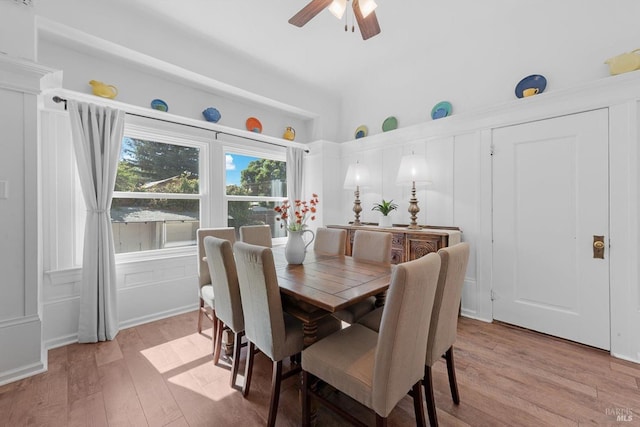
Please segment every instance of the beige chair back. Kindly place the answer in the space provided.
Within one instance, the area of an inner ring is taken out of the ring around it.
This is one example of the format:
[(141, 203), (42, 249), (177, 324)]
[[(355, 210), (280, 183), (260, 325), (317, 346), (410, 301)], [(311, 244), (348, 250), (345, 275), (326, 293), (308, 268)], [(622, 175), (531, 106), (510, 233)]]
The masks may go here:
[(334, 255), (344, 255), (345, 251), (347, 232), (345, 229), (337, 229), (333, 228), (319, 227), (316, 231), (314, 245), (314, 252), (321, 252)]
[(355, 230), (352, 252), (352, 257), (357, 260), (390, 264), (391, 260), (391, 254), (392, 234), (387, 232), (383, 232), (363, 230)]
[(244, 319), (242, 309), (236, 266), (231, 243), (227, 240), (216, 238), (208, 235), (204, 240), (205, 251), (209, 270), (211, 272), (212, 284), (215, 297), (215, 309), (216, 317), (220, 320), (235, 333), (244, 330)]
[(211, 280), (209, 269), (206, 261), (204, 258), (206, 257), (204, 245), (204, 237), (211, 236), (218, 238), (228, 240), (233, 245), (236, 240), (234, 227), (224, 227), (222, 228), (201, 228), (197, 230), (197, 235), (198, 247), (197, 251), (198, 261), (198, 267), (199, 285), (202, 286), (210, 284)]
[(439, 360), (446, 351), (455, 343), (457, 331), (458, 316), (462, 290), (469, 257), (470, 245), (465, 242), (438, 250), (442, 262), (429, 333), (427, 351), (425, 362), (426, 366), (432, 366), (435, 361)]
[(435, 252), (415, 260), (398, 265), (393, 273), (382, 316), (375, 356), (372, 389), (372, 409), (384, 416), (388, 415), (398, 402), (414, 384), (421, 380), (424, 374), (424, 362), (422, 355), (426, 354), (427, 338), (436, 291), (441, 261)]
[(241, 242), (234, 244), (234, 250), (237, 267), (240, 290), (245, 322), (245, 334), (248, 340), (255, 344), (259, 349), (273, 360), (277, 361), (286, 356), (280, 354), (284, 347), (285, 335), (285, 325), (279, 287), (276, 274), (274, 260), (271, 249)]
[(240, 236), (241, 241), (249, 244), (272, 248), (272, 238), (271, 229), (269, 225), (253, 225), (251, 226), (241, 226), (239, 230)]

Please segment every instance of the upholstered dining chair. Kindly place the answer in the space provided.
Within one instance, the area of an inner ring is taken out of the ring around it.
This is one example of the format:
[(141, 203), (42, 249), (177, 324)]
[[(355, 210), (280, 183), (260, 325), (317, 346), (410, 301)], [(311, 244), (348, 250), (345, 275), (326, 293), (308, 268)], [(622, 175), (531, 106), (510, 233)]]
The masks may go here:
[(314, 249), (315, 252), (320, 252), (335, 255), (344, 255), (345, 251), (347, 232), (345, 229), (328, 228), (324, 227), (318, 227), (315, 234)]
[(204, 237), (211, 236), (227, 240), (233, 245), (235, 242), (235, 230), (231, 227), (222, 227), (220, 228), (201, 228), (196, 231), (198, 247), (197, 246), (198, 266), (199, 298), (199, 312), (197, 326), (198, 333), (202, 333), (202, 317), (204, 316), (210, 319), (213, 325), (212, 339), (213, 345), (213, 350), (215, 353), (215, 340), (217, 333), (217, 318), (215, 313), (214, 294), (211, 282), (211, 276), (206, 259), (204, 244)]
[(234, 335), (234, 347), (231, 365), (231, 387), (235, 386), (238, 370), (242, 340), (244, 333), (244, 321), (236, 266), (231, 243), (227, 240), (207, 236), (204, 240), (205, 250), (208, 266), (211, 273), (213, 290), (215, 297), (215, 311), (217, 318), (217, 334), (215, 339), (214, 364), (218, 364), (221, 350), (223, 328), (229, 328)]
[[(283, 359), (299, 354), (303, 348), (303, 324), (283, 311), (273, 255), (270, 248), (238, 242), (234, 246), (234, 250), (245, 322), (245, 336), (248, 342), (247, 360), (245, 367), (245, 383), (243, 387), (243, 396), (247, 396), (250, 389), (255, 347), (273, 361), (271, 394), (267, 426), (274, 426), (278, 407), (281, 381), (300, 371), (300, 364), (282, 374)], [(317, 337), (320, 339), (341, 329), (340, 322), (330, 315), (318, 321)]]
[(269, 225), (251, 225), (249, 226), (241, 226), (239, 230), (240, 238), (241, 241), (250, 244), (271, 248), (272, 246), (272, 240), (271, 229)]
[[(392, 233), (363, 230), (355, 230), (354, 239), (352, 249), (352, 257), (356, 260), (386, 264), (391, 264), (391, 255)], [(351, 324), (357, 322), (359, 318), (376, 309), (375, 303), (376, 297), (370, 297), (335, 313), (334, 316), (343, 321)]]
[[(411, 390), (413, 397), (417, 425), (424, 426), (425, 422), (421, 382), (424, 370), (423, 358), (426, 354), (427, 337), (441, 262), (438, 254), (432, 253), (416, 260), (398, 265), (392, 274), (391, 282), (383, 311), (379, 333), (359, 324), (354, 324), (310, 346), (302, 352), (303, 390), (303, 426), (310, 425), (310, 397), (317, 399), (333, 409), (335, 405), (310, 388), (314, 376), (324, 381), (374, 411), (376, 418), (376, 425), (385, 427), (387, 418), (399, 401)], [(341, 415), (356, 425), (364, 425), (345, 410), (337, 410)]]
[[(446, 361), (451, 394), (455, 404), (459, 404), (460, 400), (455, 373), (453, 346), (456, 340), (459, 307), (461, 300), (461, 295), (469, 257), (470, 248), (468, 243), (463, 242), (437, 251), (441, 259), (441, 267), (428, 337), (423, 382), (429, 417), (431, 427), (438, 425), (434, 394), (433, 391), (431, 367), (444, 356)], [(381, 309), (377, 309), (360, 319), (359, 323), (375, 331), (379, 329), (383, 313)]]

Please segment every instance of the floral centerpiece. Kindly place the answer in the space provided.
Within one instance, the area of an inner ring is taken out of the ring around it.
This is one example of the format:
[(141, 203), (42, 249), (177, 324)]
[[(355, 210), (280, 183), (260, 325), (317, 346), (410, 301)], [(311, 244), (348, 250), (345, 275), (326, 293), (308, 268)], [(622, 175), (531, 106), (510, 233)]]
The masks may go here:
[(318, 195), (314, 193), (309, 201), (295, 200), (292, 205), (288, 200), (284, 200), (281, 204), (276, 206), (274, 209), (279, 215), (275, 220), (282, 221), (281, 228), (285, 228), (290, 231), (300, 231), (304, 229), (308, 220), (315, 220), (316, 207), (319, 202)]

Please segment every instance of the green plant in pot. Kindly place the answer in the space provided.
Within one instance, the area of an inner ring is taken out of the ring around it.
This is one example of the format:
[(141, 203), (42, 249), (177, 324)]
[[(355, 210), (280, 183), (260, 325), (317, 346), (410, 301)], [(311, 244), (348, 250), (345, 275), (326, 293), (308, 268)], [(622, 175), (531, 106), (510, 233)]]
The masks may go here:
[(388, 227), (392, 226), (392, 221), (390, 213), (398, 208), (397, 204), (393, 203), (393, 200), (386, 201), (383, 199), (381, 203), (376, 203), (371, 210), (380, 212), (382, 215), (378, 226), (384, 227)]

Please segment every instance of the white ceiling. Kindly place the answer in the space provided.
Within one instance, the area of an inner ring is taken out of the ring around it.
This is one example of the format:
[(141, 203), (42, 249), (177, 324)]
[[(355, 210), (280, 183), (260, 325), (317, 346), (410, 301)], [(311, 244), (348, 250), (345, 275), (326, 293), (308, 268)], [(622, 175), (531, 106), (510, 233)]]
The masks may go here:
[(423, 30), (426, 25), (430, 26), (432, 35), (439, 31), (432, 26), (441, 19), (429, 18), (433, 13), (433, 4), (422, 0), (404, 0), (400, 8), (397, 3), (387, 0), (377, 0), (378, 7), (376, 13), (382, 30), (380, 34), (366, 41), (362, 40), (356, 23), (355, 33), (344, 31), (344, 18), (340, 22), (326, 9), (300, 29), (288, 23), (288, 19), (307, 4), (308, 0), (183, 0), (179, 1), (161, 0), (128, 0), (125, 7), (138, 7), (149, 16), (165, 20), (168, 26), (176, 25), (209, 39), (214, 43), (222, 45), (266, 63), (282, 72), (291, 74), (303, 80), (334, 91), (349, 84), (350, 79), (357, 79), (359, 73), (368, 71), (380, 61), (391, 61), (397, 56), (417, 48), (427, 37)]

